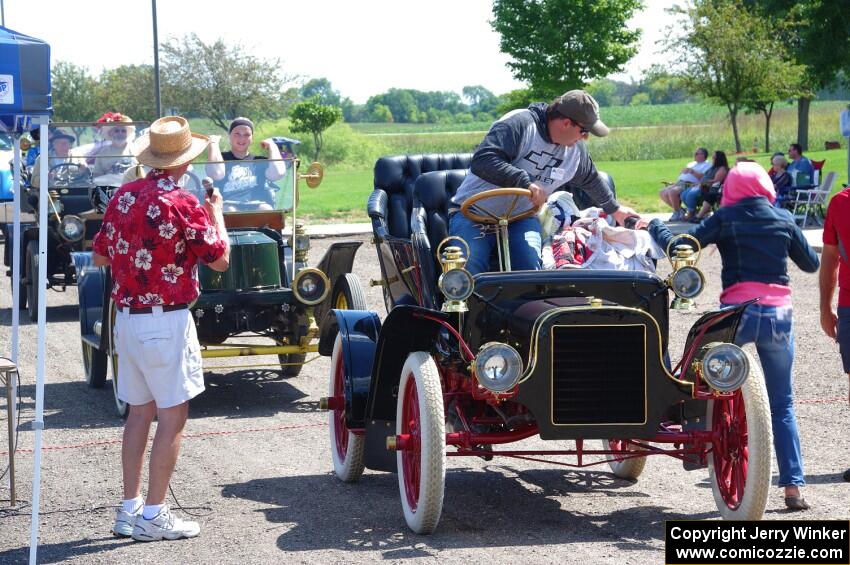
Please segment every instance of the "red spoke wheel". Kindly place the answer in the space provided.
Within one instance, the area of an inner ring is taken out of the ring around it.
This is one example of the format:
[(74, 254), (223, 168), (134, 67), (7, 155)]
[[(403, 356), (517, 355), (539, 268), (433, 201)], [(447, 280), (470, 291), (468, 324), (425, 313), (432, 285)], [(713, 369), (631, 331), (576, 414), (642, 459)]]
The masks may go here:
[[(364, 436), (352, 433), (347, 426), (346, 419), (345, 407), (341, 406), (328, 411), (329, 418), (330, 444), (334, 470), (338, 478), (345, 482), (355, 482), (361, 477), (364, 469), (364, 458), (365, 440)], [(344, 386), (345, 376), (343, 358), (342, 338), (338, 335), (335, 341), (331, 361), (331, 372), (329, 382), (329, 392), (331, 397), (339, 398), (344, 397)]]
[(440, 518), (444, 498), (446, 457), (445, 438), (445, 416), (441, 382), (437, 368), (427, 351), (409, 353), (403, 369), (399, 385), (396, 431), (407, 438), (405, 448), (397, 451), (397, 464), (401, 499), (406, 522), (412, 531), (419, 534), (429, 534), (435, 530)]
[[(615, 476), (622, 479), (631, 480), (636, 480), (643, 471), (646, 463), (646, 457), (625, 457), (618, 455), (607, 454), (606, 458), (611, 469)], [(627, 451), (640, 451), (640, 449), (627, 441), (619, 439), (610, 439), (608, 440), (602, 440), (602, 448), (608, 450)]]
[(760, 365), (747, 353), (750, 366), (750, 374), (743, 387), (730, 397), (709, 401), (707, 408), (707, 427), (714, 435), (708, 459), (709, 475), (715, 501), (722, 517), (733, 520), (757, 520), (762, 518), (766, 506), (771, 477), (772, 430), (769, 403)]

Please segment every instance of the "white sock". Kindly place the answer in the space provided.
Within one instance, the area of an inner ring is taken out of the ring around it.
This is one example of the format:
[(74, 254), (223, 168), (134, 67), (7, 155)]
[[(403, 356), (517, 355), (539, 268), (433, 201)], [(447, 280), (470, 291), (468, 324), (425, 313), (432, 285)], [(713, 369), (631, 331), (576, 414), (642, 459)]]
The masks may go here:
[(144, 519), (149, 520), (154, 518), (162, 511), (166, 504), (160, 504), (152, 505), (144, 504), (143, 515)]
[(144, 499), (140, 496), (131, 499), (123, 500), (122, 505), (122, 509), (126, 512), (130, 514), (138, 514), (144, 504)]

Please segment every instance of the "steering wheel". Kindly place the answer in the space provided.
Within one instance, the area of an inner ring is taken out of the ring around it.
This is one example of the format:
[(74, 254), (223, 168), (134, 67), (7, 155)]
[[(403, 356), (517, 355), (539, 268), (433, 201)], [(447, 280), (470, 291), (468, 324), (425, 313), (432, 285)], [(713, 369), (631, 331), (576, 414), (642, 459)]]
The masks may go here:
[[(530, 217), (537, 213), (537, 209), (533, 207), (517, 212), (517, 205), (522, 197), (531, 200), (531, 190), (522, 188), (497, 188), (484, 191), (473, 195), (466, 199), (460, 209), (461, 213), (471, 221), (484, 224), (498, 224), (504, 221), (510, 223)], [(498, 214), (482, 204), (489, 199), (514, 197), (505, 213)]]
[(51, 167), (48, 172), (48, 186), (51, 187), (63, 188), (68, 187), (81, 181), (90, 181), (85, 184), (91, 184), (91, 171), (86, 167), (78, 163), (61, 163)]

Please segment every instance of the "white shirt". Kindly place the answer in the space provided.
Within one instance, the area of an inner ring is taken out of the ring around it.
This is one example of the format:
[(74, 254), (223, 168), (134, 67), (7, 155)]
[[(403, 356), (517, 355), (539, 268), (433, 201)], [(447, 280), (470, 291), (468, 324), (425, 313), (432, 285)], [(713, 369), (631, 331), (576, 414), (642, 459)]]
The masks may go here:
[[(693, 161), (687, 164), (686, 167), (703, 175), (711, 168), (711, 162), (707, 160), (700, 163)], [(692, 183), (697, 183), (701, 181), (691, 173), (682, 173), (678, 178), (679, 182)]]

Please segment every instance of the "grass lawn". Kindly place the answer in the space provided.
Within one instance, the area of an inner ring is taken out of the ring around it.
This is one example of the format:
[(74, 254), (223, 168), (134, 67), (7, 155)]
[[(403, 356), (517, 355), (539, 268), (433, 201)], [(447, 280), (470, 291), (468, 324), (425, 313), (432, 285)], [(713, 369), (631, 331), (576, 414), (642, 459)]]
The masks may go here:
[[(309, 217), (310, 221), (319, 223), (368, 222), (366, 212), (366, 202), (373, 187), (372, 168), (355, 170), (336, 170), (328, 168), (322, 185), (313, 191), (302, 184), (299, 215)], [(662, 212), (667, 211), (657, 196), (663, 181), (674, 180), (687, 159), (679, 158), (663, 160), (598, 162), (596, 167), (607, 172), (614, 178), (619, 199), (624, 204), (631, 206), (640, 212)], [(843, 147), (839, 150), (807, 152), (807, 156), (814, 160), (827, 160), (823, 172), (836, 171), (838, 176), (834, 190), (841, 190), (841, 182), (847, 182), (847, 150)], [(757, 154), (751, 157), (768, 168), (770, 154)]]

